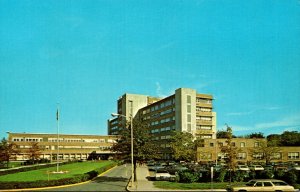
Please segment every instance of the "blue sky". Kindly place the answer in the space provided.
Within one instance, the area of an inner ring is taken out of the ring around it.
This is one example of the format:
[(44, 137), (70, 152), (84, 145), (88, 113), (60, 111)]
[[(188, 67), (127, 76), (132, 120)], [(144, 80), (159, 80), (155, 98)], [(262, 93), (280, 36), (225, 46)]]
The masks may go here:
[(68, 134), (107, 134), (107, 120), (112, 112), (116, 111), (116, 100), (126, 92), (154, 96), (166, 96), (174, 93), (175, 88), (184, 87), (192, 88), (201, 93), (213, 94), (214, 98), (214, 109), (217, 113), (218, 130), (225, 129), (225, 123), (231, 125), (236, 136), (255, 132), (262, 132), (266, 135), (285, 131), (300, 130), (300, 1), (296, 0), (190, 0), (186, 1), (166, 0), (78, 0), (74, 1), (68, 0), (0, 0), (0, 137), (7, 136), (6, 131), (36, 133), (56, 133), (56, 122), (55, 115), (58, 102), (61, 110), (60, 132)]

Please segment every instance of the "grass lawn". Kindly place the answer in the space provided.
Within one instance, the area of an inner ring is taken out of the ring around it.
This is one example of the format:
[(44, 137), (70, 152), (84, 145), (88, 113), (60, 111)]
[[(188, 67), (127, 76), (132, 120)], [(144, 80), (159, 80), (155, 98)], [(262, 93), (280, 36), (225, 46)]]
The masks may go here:
[[(212, 186), (210, 182), (206, 183), (180, 183), (165, 181), (155, 181), (154, 184), (156, 187), (164, 189), (176, 189), (180, 190), (180, 189), (184, 190), (191, 189), (212, 189), (210, 188), (217, 189), (226, 189), (226, 187), (230, 184), (227, 182), (213, 182)], [(232, 183), (232, 185), (242, 185), (245, 183), (241, 182), (239, 183)]]
[(52, 171), (56, 171), (56, 167), (47, 168), (36, 170), (11, 174), (0, 176), (0, 181), (27, 181), (48, 180), (54, 180), (71, 177), (78, 174), (82, 174), (112, 163), (111, 161), (87, 161), (85, 162), (80, 162), (64, 165), (59, 166), (59, 170), (62, 171), (68, 171), (68, 173), (60, 174), (53, 174), (49, 173)]

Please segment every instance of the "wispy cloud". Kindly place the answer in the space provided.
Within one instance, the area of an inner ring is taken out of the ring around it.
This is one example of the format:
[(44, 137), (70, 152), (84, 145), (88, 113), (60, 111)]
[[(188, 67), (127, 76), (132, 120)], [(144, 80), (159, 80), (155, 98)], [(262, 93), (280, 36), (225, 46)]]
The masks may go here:
[(241, 116), (248, 115), (254, 113), (254, 111), (249, 111), (247, 112), (233, 112), (225, 114), (228, 116)]
[(257, 106), (255, 110), (255, 107), (251, 107), (253, 108), (254, 108), (254, 109), (250, 111), (238, 112), (231, 112), (226, 114), (226, 116), (243, 116), (248, 115), (261, 111), (267, 111), (265, 110), (269, 111), (278, 110), (282, 108), (283, 107), (273, 106), (262, 106), (264, 107), (259, 106), (258, 108)]
[[(263, 132), (270, 132), (270, 130), (274, 131), (275, 130), (283, 132), (283, 131), (300, 130), (300, 114), (296, 114), (288, 116), (287, 116), (277, 120), (270, 122), (259, 123), (252, 125), (247, 126), (235, 125), (230, 125), (233, 129), (233, 130), (238, 132), (249, 131), (258, 132), (256, 131)], [(218, 127), (219, 130), (223, 130), (225, 128), (223, 127)]]
[(156, 82), (156, 95), (159, 97), (165, 97), (168, 95), (163, 94), (162, 91), (161, 86), (159, 82)]

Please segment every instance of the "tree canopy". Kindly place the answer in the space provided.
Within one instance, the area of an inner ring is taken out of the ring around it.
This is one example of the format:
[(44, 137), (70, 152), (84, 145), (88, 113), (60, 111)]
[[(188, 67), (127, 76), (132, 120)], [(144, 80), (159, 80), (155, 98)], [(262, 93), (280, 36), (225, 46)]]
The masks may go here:
[(0, 146), (0, 162), (2, 165), (6, 163), (7, 168), (10, 160), (11, 159), (15, 158), (19, 151), (16, 144), (12, 142), (10, 144), (4, 137), (1, 141)]
[[(160, 157), (159, 153), (157, 153), (158, 146), (153, 142), (150, 134), (149, 133), (147, 124), (135, 119), (133, 122), (133, 143), (134, 159), (135, 163), (139, 161), (143, 161), (158, 158)], [(128, 123), (127, 122), (126, 127), (120, 131), (120, 138), (116, 140), (118, 141), (112, 146), (112, 151), (115, 151), (116, 153), (117, 158), (125, 160), (129, 160), (131, 156), (131, 130), (132, 126)]]
[(30, 143), (30, 147), (27, 151), (28, 155), (27, 155), (30, 160), (34, 162), (35, 161), (40, 159), (40, 155), (41, 155), (42, 151), (41, 147), (38, 144), (38, 142), (32, 142)]
[(237, 155), (239, 151), (239, 149), (233, 144), (232, 140), (233, 136), (232, 132), (232, 128), (227, 125), (225, 126), (227, 126), (226, 135), (225, 135), (227, 139), (226, 140), (226, 145), (221, 147), (221, 152), (225, 154), (225, 160), (228, 170), (229, 168), (230, 178), (230, 183), (231, 181), (231, 172), (234, 171), (235, 171), (237, 163)]
[(195, 161), (196, 159), (196, 147), (201, 144), (201, 141), (197, 140), (194, 141), (194, 138), (192, 134), (187, 132), (184, 132), (174, 131), (171, 138), (170, 145), (173, 153), (173, 157), (177, 160), (188, 161)]
[(276, 142), (278, 146), (300, 146), (300, 133), (297, 131), (286, 131), (281, 134), (272, 134), (266, 137), (268, 141)]

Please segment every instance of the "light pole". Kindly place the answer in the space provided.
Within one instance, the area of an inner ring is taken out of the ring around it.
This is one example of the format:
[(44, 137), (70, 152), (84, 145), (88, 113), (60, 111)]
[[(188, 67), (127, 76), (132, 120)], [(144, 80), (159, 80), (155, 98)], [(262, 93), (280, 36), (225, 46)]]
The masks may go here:
[[(132, 113), (130, 118), (131, 132), (131, 176), (132, 174), (131, 186), (134, 187), (134, 166), (133, 151), (133, 125), (132, 121), (133, 117)], [(121, 114), (115, 113), (110, 114), (114, 117), (118, 116), (119, 117), (124, 117), (126, 118), (127, 116)]]
[(57, 104), (56, 121), (57, 119), (57, 174), (59, 171), (59, 104)]

